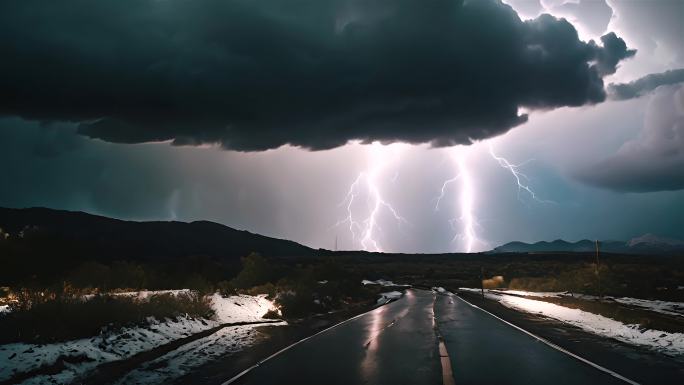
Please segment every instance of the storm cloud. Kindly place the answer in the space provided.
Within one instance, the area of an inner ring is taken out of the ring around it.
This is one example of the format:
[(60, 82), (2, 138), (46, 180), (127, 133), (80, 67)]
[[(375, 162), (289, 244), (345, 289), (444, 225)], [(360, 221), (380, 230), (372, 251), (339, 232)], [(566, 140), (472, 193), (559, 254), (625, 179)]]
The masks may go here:
[(169, 140), (178, 145), (219, 144), (224, 148), (245, 151), (264, 150), (288, 144), (311, 149), (328, 149), (346, 144), (349, 140), (422, 143), (429, 142), (437, 146), (464, 144), (502, 134), (528, 118), (518, 113), (519, 108), (543, 109), (599, 103), (606, 98), (602, 77), (615, 72), (620, 61), (634, 55), (622, 39), (610, 32), (602, 37), (600, 43), (581, 41), (570, 22), (547, 15), (522, 22), (513, 9), (498, 1), (439, 0), (429, 3), (405, 0), (355, 1), (309, 0), (300, 1), (194, 0), (143, 0), (46, 2), (37, 0), (0, 1), (0, 114), (47, 122), (64, 121), (79, 123), (78, 133), (118, 144)]
[(654, 90), (660, 86), (680, 83), (684, 81), (684, 68), (680, 69), (670, 70), (662, 73), (650, 74), (628, 83), (610, 84), (608, 87), (608, 93), (610, 98), (614, 100), (626, 100), (642, 96)]
[(555, 15), (565, 17), (574, 23), (580, 23), (591, 36), (599, 36), (605, 32), (613, 15), (613, 9), (603, 0), (582, 0), (560, 1), (549, 1), (547, 0), (543, 2), (545, 10)]
[(657, 88), (647, 107), (643, 128), (640, 137), (626, 143), (614, 154), (578, 175), (581, 180), (593, 185), (618, 191), (633, 192), (642, 192), (676, 190), (684, 189), (684, 129), (684, 86), (662, 86)]

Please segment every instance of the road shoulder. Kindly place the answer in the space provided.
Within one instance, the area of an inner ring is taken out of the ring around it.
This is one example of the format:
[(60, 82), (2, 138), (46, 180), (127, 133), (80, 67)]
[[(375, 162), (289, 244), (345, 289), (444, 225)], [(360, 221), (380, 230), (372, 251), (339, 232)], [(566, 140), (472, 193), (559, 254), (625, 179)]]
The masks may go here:
[(551, 342), (570, 352), (636, 381), (643, 384), (678, 384), (684, 376), (684, 359), (666, 356), (662, 354), (583, 331), (578, 328), (557, 321), (527, 313), (520, 312), (506, 307), (495, 301), (481, 298), (478, 294), (459, 291), (458, 295), (475, 305), (517, 326)]

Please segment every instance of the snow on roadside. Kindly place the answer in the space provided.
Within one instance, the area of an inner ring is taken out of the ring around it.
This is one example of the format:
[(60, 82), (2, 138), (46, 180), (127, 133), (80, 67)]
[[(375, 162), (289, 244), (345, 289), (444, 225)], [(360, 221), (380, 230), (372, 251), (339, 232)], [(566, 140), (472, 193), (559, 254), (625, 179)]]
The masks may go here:
[(454, 294), (448, 291), (442, 287), (432, 287), (431, 290), (437, 293), (442, 294), (449, 296), (453, 296)]
[(42, 345), (38, 344), (17, 343), (0, 345), (0, 362), (7, 363), (0, 368), (0, 381), (6, 380), (18, 373), (31, 371), (56, 362), (61, 357), (79, 357), (83, 361), (76, 364), (67, 364), (67, 369), (57, 374), (50, 376), (37, 376), (24, 382), (25, 384), (50, 382), (54, 380), (59, 384), (72, 382), (77, 376), (90, 370), (102, 363), (124, 359), (138, 353), (190, 335), (214, 326), (216, 321), (212, 321), (184, 318), (179, 318), (175, 320), (166, 320), (162, 322), (152, 322), (146, 327), (123, 328), (113, 333), (104, 333), (94, 337), (58, 343)]
[(269, 311), (274, 311), (280, 314), (279, 310), (274, 306), (273, 302), (267, 299), (265, 295), (252, 296), (246, 295), (236, 295), (225, 298), (217, 293), (210, 297), (212, 307), (216, 313), (215, 317), (218, 322), (225, 323), (229, 323), (255, 321), (259, 321)]
[[(503, 305), (517, 310), (540, 315), (560, 321), (580, 328), (589, 332), (631, 344), (649, 347), (667, 354), (676, 355), (684, 354), (684, 333), (671, 333), (657, 330), (643, 329), (638, 325), (626, 324), (603, 316), (577, 309), (570, 308), (539, 300), (535, 300), (488, 291), (485, 291), (485, 297), (499, 302)], [(462, 288), (461, 290), (480, 292), (479, 289)]]
[[(397, 284), (391, 281), (380, 279), (373, 281), (365, 279), (361, 281), (363, 285), (377, 285), (385, 287), (401, 287), (408, 288), (412, 285), (402, 284)], [(377, 301), (377, 304), (385, 304), (402, 297), (403, 293), (399, 291), (392, 291), (388, 292), (380, 293), (380, 297)]]
[(503, 294), (507, 294), (523, 296), (542, 297), (559, 297), (563, 296), (567, 294), (566, 292), (534, 292), (518, 290), (502, 289), (495, 289), (497, 290), (492, 289), (491, 291)]
[(385, 304), (393, 300), (400, 299), (403, 295), (403, 293), (398, 291), (390, 291), (392, 292), (388, 292), (382, 293), (381, 292), (380, 297), (377, 301), (378, 304)]
[[(147, 362), (140, 367), (132, 371), (116, 383), (120, 384), (163, 384), (168, 383), (212, 359), (240, 351), (254, 342), (256, 336), (255, 325), (242, 325), (238, 326), (226, 327), (208, 336), (189, 343), (154, 360)], [(225, 298), (218, 294), (214, 294), (210, 298), (212, 306), (216, 313), (215, 319), (221, 323), (250, 322), (263, 321), (262, 316), (269, 311), (278, 311), (265, 295), (254, 296), (244, 295), (238, 295)], [(284, 322), (269, 324), (269, 326), (279, 326), (288, 324)]]
[[(684, 303), (680, 302), (675, 302), (643, 299), (627, 297), (618, 297), (604, 296), (603, 301), (607, 300), (614, 301), (621, 304), (635, 307), (659, 313), (684, 317)], [(537, 292), (503, 289), (490, 289), (489, 291), (493, 293), (514, 295), (530, 297), (550, 297), (555, 298), (570, 297), (594, 301), (599, 300), (598, 296), (575, 293), (571, 294), (567, 292)], [(470, 291), (479, 291), (480, 289), (467, 288)], [(466, 287), (461, 289), (466, 291)]]
[(612, 298), (615, 302), (640, 308), (664, 314), (680, 316), (684, 317), (684, 303), (680, 302), (674, 302), (655, 300), (649, 300), (626, 297), (622, 297), (620, 298)]
[[(34, 377), (24, 382), (25, 384), (51, 382), (60, 384), (68, 383), (102, 363), (124, 359), (143, 351), (149, 350), (181, 338), (227, 323), (261, 321), (268, 310), (276, 310), (275, 306), (263, 296), (253, 296), (241, 295), (224, 298), (217, 294), (211, 296), (211, 304), (216, 314), (214, 319), (194, 319), (186, 317), (180, 317), (174, 320), (168, 319), (159, 321), (150, 317), (147, 325), (119, 329), (115, 331), (104, 332), (94, 337), (51, 344), (39, 344), (17, 343), (0, 345), (0, 381), (6, 380), (19, 373), (31, 371), (56, 362), (66, 357), (78, 363), (66, 363), (67, 369), (55, 375)], [(249, 325), (235, 329), (231, 327), (224, 329), (213, 335), (188, 344), (197, 347), (203, 343), (216, 339), (216, 347), (211, 350), (215, 354), (220, 354), (221, 344), (225, 345), (224, 352), (228, 352), (232, 349), (240, 349), (252, 341), (243, 334), (249, 334), (255, 326)], [(206, 354), (206, 360), (211, 359), (212, 354)], [(143, 298), (149, 296), (151, 292), (146, 292)], [(245, 332), (230, 332), (231, 329)], [(196, 357), (201, 357), (204, 353), (198, 353)], [(128, 293), (124, 295), (141, 295)]]
[[(139, 300), (143, 300), (147, 299), (151, 296), (156, 295), (160, 295), (171, 294), (177, 296), (180, 294), (184, 294), (188, 295), (192, 293), (190, 289), (178, 289), (176, 290), (164, 290), (150, 291), (146, 290), (138, 291), (124, 292), (120, 292), (106, 293), (107, 295), (125, 297), (134, 297)], [(88, 300), (96, 296), (93, 294), (87, 294), (82, 296), (83, 299)]]
[[(257, 333), (252, 325), (225, 327), (213, 334), (185, 345), (156, 359), (151, 361), (132, 371), (118, 381), (117, 384), (125, 385), (130, 384), (165, 384), (188, 373), (193, 369), (205, 363), (211, 359), (238, 352), (250, 345), (255, 341)], [(270, 324), (270, 326), (286, 325), (286, 322)]]
[(412, 285), (402, 284), (395, 284), (394, 282), (382, 279), (379, 279), (375, 281), (367, 280), (366, 279), (362, 280), (362, 285), (375, 285), (386, 286), (391, 287), (389, 286), (400, 287), (409, 287)]
[(103, 333), (97, 336), (64, 342), (44, 345), (39, 344), (17, 343), (0, 345), (0, 362), (7, 363), (0, 368), (0, 381), (6, 380), (17, 373), (35, 370), (45, 365), (53, 364), (61, 357), (80, 357), (83, 362), (71, 365), (67, 365), (68, 369), (52, 377), (59, 383), (67, 383), (72, 381), (78, 374), (83, 373), (103, 363), (123, 359), (138, 353), (190, 335), (215, 326), (215, 321), (202, 320), (186, 318), (179, 318), (175, 320), (166, 320), (162, 322), (151, 321), (149, 325), (142, 327), (123, 328), (112, 333)]

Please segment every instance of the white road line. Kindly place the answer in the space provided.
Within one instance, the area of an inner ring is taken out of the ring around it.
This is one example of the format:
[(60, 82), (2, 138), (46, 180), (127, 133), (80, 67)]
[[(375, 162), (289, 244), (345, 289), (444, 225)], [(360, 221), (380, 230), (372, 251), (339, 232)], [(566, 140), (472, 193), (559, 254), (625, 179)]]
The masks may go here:
[(526, 330), (505, 320), (482, 308), (473, 304), (457, 295), (456, 297), (467, 304), (484, 312), (506, 324), (526, 334), (551, 347), (582, 362), (608, 374), (625, 382), (634, 385), (641, 385), (637, 382), (629, 379), (615, 372), (600, 365), (590, 361), (567, 350), (549, 341)]
[(351, 318), (347, 319), (314, 334), (298, 341), (276, 352), (264, 359), (259, 361), (255, 364), (239, 373), (233, 377), (226, 381), (220, 385), (229, 385), (235, 382), (242, 377), (251, 371), (267, 361), (304, 342), (319, 335), (337, 327), (361, 317), (371, 312), (376, 310), (390, 302), (388, 302), (380, 306), (363, 313), (357, 315)]

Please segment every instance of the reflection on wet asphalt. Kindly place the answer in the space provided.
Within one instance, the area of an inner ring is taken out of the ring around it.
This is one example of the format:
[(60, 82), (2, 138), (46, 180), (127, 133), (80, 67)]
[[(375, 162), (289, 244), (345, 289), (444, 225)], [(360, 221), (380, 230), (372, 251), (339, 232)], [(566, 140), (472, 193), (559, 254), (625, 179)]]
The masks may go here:
[(440, 384), (442, 378), (436, 339), (433, 327), (433, 310), (434, 294), (428, 291), (409, 290), (402, 299), (376, 309), (360, 317), (304, 342), (263, 364), (237, 382), (243, 384), (385, 384)]
[(240, 379), (238, 384), (383, 384), (392, 385), (409, 384), (414, 385), (443, 383), (442, 367), (435, 329), (437, 325), (444, 341), (456, 384), (596, 384), (609, 384), (621, 382), (546, 345), (456, 298), (423, 290), (408, 290), (402, 299), (381, 307), (310, 339), (265, 362)]
[(450, 357), (453, 374), (456, 384), (582, 384), (623, 384), (625, 383), (558, 351), (524, 333), (469, 305), (456, 297), (440, 296), (436, 299), (435, 308), (437, 324), (445, 342)]

